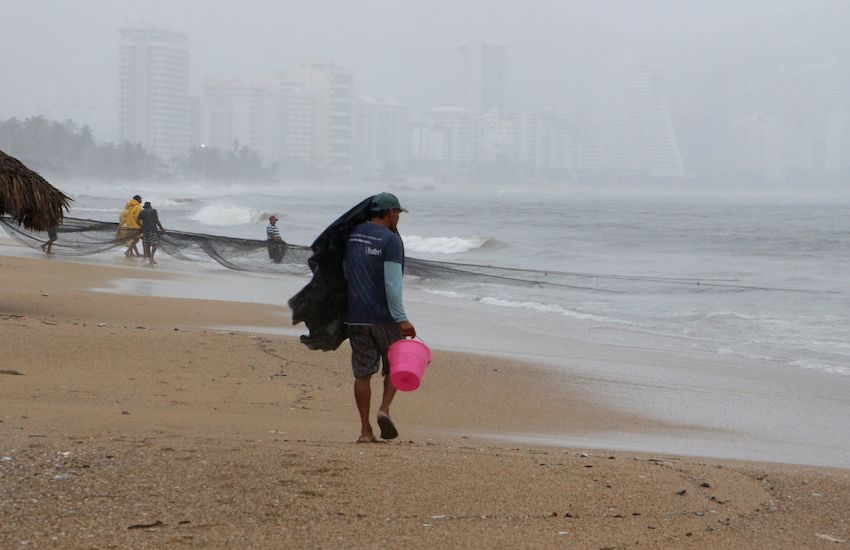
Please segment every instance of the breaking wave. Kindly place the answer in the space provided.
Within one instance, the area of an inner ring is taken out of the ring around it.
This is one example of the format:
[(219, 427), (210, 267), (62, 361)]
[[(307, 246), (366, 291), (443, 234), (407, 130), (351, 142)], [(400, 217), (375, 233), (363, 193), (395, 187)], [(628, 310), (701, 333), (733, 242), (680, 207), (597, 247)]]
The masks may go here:
[(474, 237), (470, 238), (452, 237), (423, 237), (415, 235), (405, 235), (404, 240), (405, 248), (415, 253), (428, 254), (455, 254), (468, 252), (472, 250), (479, 249), (492, 242), (490, 239)]
[(226, 226), (245, 225), (261, 221), (265, 218), (265, 214), (259, 210), (241, 206), (216, 204), (211, 204), (201, 208), (196, 212), (189, 215), (189, 218), (202, 224), (212, 226)]

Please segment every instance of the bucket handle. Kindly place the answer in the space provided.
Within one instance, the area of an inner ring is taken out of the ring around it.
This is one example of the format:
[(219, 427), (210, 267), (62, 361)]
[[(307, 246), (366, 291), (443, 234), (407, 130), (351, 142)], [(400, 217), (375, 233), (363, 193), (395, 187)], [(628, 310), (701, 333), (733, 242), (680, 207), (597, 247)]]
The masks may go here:
[(420, 337), (418, 335), (414, 337), (403, 337), (402, 340), (417, 340), (428, 347), (424, 340)]

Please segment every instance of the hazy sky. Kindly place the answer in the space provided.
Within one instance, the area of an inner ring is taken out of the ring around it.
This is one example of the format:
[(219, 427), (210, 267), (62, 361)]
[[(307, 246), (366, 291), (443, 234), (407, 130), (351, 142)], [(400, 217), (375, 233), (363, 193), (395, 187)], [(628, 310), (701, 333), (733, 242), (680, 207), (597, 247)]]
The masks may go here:
[(391, 96), (417, 108), (449, 101), (456, 45), (469, 40), (497, 41), (507, 47), (509, 101), (513, 107), (529, 110), (570, 105), (593, 65), (618, 51), (638, 51), (646, 62), (664, 67), (670, 75), (672, 102), (712, 103), (725, 92), (733, 99), (752, 73), (758, 87), (783, 87), (769, 79), (790, 78), (805, 88), (809, 79), (817, 79), (813, 86), (824, 85), (824, 71), (844, 83), (850, 76), (850, 45), (844, 29), (850, 26), (850, 2), (831, 0), (367, 0), (85, 0), (0, 0), (4, 27), (0, 37), (0, 117), (27, 116), (64, 102), (86, 102), (114, 114), (118, 31), (126, 20), (142, 20), (185, 32), (189, 38), (195, 94), (204, 76), (239, 76), (249, 79), (269, 78), (281, 71), (294, 72), (300, 58), (321, 54), (353, 69), (361, 92)]

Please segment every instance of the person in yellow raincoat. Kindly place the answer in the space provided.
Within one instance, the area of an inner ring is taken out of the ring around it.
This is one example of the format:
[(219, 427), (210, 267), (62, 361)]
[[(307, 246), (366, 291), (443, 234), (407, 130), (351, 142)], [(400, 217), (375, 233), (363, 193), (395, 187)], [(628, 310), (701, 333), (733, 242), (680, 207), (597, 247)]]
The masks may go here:
[(119, 217), (119, 225), (116, 237), (116, 241), (123, 245), (128, 246), (124, 256), (131, 257), (140, 257), (141, 255), (137, 248), (137, 244), (141, 236), (141, 227), (138, 220), (138, 216), (142, 209), (141, 203), (142, 199), (140, 195), (136, 195), (127, 201)]

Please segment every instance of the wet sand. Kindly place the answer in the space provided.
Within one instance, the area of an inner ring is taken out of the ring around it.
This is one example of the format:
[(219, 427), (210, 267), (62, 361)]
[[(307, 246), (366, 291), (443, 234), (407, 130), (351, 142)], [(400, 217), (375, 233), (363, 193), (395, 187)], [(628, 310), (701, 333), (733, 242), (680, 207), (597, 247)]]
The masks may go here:
[(422, 389), (397, 397), (392, 413), (401, 434), (397, 441), (375, 444), (354, 444), (359, 426), (353, 401), (347, 344), (334, 352), (310, 352), (292, 336), (213, 329), (222, 326), (280, 326), (289, 316), (284, 306), (91, 292), (118, 280), (187, 277), (154, 270), (0, 256), (0, 349), (4, 350), (0, 383), (0, 548), (55, 547), (75, 548), (192, 546), (221, 547), (594, 547), (838, 547), (850, 538), (850, 471), (688, 457), (499, 442), (493, 436), (568, 432), (578, 437), (609, 432), (643, 434), (704, 432), (706, 428), (626, 414), (597, 400), (585, 381), (544, 366), (525, 365), (511, 359), (436, 350)]

